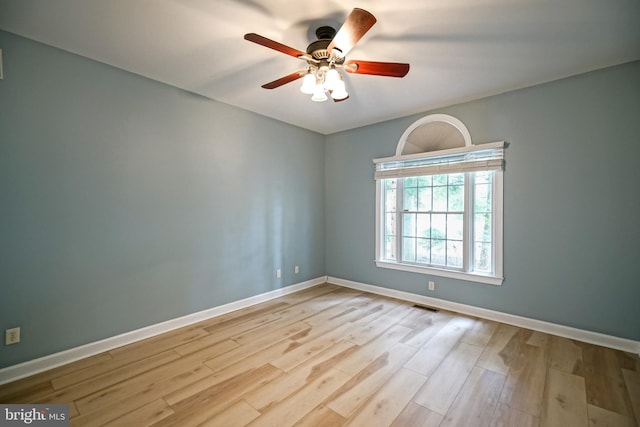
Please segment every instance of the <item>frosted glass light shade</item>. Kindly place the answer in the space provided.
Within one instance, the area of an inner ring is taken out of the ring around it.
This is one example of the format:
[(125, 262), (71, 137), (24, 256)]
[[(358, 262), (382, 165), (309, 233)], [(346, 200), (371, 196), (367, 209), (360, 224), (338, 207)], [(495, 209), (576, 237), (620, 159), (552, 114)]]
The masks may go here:
[(332, 98), (336, 100), (342, 100), (348, 97), (349, 95), (346, 89), (344, 81), (340, 80), (338, 80), (335, 85), (333, 90), (331, 94)]
[(300, 89), (302, 93), (309, 94), (313, 94), (316, 86), (316, 77), (313, 73), (308, 73), (304, 75), (302, 85)]
[(317, 84), (313, 93), (312, 100), (312, 101), (319, 102), (326, 101), (327, 99), (326, 93), (325, 93), (323, 85), (320, 83), (318, 84)]
[(334, 90), (336, 86), (336, 85), (340, 80), (340, 76), (338, 72), (335, 68), (330, 68), (327, 72), (325, 76), (325, 81), (324, 86), (326, 90)]

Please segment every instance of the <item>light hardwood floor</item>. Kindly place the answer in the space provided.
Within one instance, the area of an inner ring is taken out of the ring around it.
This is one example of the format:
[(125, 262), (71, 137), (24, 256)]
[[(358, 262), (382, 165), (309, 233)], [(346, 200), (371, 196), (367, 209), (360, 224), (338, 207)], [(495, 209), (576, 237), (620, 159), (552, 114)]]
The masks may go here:
[(120, 348), (0, 387), (0, 403), (69, 403), (73, 426), (119, 425), (124, 426), (330, 426), (518, 426), (637, 426), (640, 419), (640, 358), (636, 355), (445, 311), (436, 312), (414, 307), (410, 303), (325, 284)]

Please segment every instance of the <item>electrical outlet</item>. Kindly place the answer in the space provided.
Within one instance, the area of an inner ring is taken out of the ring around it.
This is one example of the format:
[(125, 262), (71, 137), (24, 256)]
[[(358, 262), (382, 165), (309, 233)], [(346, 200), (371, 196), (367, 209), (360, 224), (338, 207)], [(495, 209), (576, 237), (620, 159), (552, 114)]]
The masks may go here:
[(14, 327), (16, 328), (7, 329), (5, 332), (5, 345), (9, 345), (16, 344), (20, 342), (20, 327)]
[(294, 274), (299, 274), (299, 267), (297, 264), (294, 268)]
[(430, 291), (434, 291), (435, 289), (435, 282), (433, 281), (429, 281), (428, 284), (428, 290)]
[(276, 278), (281, 278), (281, 271), (282, 270), (278, 269), (276, 271)]

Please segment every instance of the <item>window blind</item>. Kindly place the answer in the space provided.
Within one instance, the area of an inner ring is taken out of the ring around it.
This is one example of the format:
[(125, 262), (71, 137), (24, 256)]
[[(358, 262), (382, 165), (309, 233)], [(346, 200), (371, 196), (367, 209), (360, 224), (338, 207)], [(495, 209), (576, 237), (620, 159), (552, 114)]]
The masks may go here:
[(495, 143), (485, 144), (476, 146), (403, 156), (398, 156), (374, 160), (376, 167), (375, 176), (376, 180), (382, 179), (457, 173), (473, 171), (503, 170), (504, 166), (504, 141)]

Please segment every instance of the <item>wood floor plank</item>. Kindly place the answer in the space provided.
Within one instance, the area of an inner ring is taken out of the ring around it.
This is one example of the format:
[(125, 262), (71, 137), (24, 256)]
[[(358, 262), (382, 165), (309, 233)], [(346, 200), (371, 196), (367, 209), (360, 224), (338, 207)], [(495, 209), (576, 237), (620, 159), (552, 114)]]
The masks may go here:
[[(287, 329), (279, 330), (263, 334), (261, 338), (226, 352), (206, 361), (205, 364), (213, 370), (218, 371), (223, 369), (233, 364), (242, 358), (249, 357), (269, 347), (275, 343), (282, 340), (288, 340), (288, 337), (309, 327), (303, 322), (298, 322)], [(294, 341), (292, 345), (297, 346)]]
[(324, 405), (319, 405), (293, 425), (296, 427), (340, 427), (346, 422), (345, 418), (341, 416)]
[(318, 337), (312, 341), (307, 342), (297, 347), (277, 358), (271, 361), (272, 365), (286, 372), (287, 372), (342, 340), (352, 326), (348, 322), (337, 327), (323, 335)]
[(127, 363), (140, 360), (155, 354), (172, 349), (181, 345), (202, 337), (208, 335), (207, 331), (201, 328), (191, 327), (186, 327), (157, 336), (140, 341), (109, 351), (115, 361), (121, 360)]
[(627, 369), (622, 369), (622, 372), (625, 384), (632, 406), (636, 421), (640, 426), (640, 370), (634, 371)]
[(258, 417), (261, 414), (244, 401), (240, 400), (224, 410), (216, 414), (211, 418), (200, 424), (201, 426), (212, 427), (241, 427), (245, 426)]
[(633, 408), (627, 392), (624, 379), (621, 365), (627, 362), (625, 359), (621, 359), (621, 352), (611, 349), (599, 346), (589, 344), (581, 343), (584, 365), (584, 375), (586, 387), (587, 399), (588, 403), (623, 415), (629, 417), (634, 417)]
[(261, 388), (245, 395), (244, 399), (251, 405), (262, 412), (284, 400), (289, 396), (296, 393), (311, 381), (316, 379), (330, 370), (335, 369), (334, 365), (354, 351), (354, 344), (344, 341), (337, 343), (310, 359)]
[(573, 341), (566, 338), (556, 336), (552, 336), (551, 339), (549, 353), (549, 367), (568, 373), (579, 375), (582, 375), (583, 369), (583, 364), (582, 351), (580, 346), (576, 345)]
[(127, 427), (134, 426), (145, 427), (150, 426), (167, 417), (174, 413), (168, 405), (161, 399), (151, 402), (119, 418), (104, 425), (110, 427)]
[(390, 328), (385, 332), (363, 346), (358, 346), (358, 350), (355, 351), (346, 358), (336, 363), (335, 368), (344, 372), (352, 376), (356, 374), (370, 363), (396, 344), (411, 331), (409, 328), (397, 325)]
[(364, 345), (382, 334), (397, 323), (397, 319), (390, 315), (382, 315), (367, 324), (363, 325), (353, 325), (350, 329), (345, 337), (345, 339), (359, 345)]
[(243, 323), (251, 319), (265, 315), (271, 314), (292, 306), (282, 298), (264, 302), (237, 310), (233, 311), (205, 320), (193, 325), (194, 327), (198, 327), (207, 330), (212, 327), (223, 329), (238, 324)]
[(104, 395), (100, 391), (87, 403), (81, 404), (83, 413), (73, 418), (77, 424), (89, 427), (102, 425), (135, 410), (139, 407), (160, 399), (167, 394), (207, 377), (211, 372), (201, 365), (189, 367), (185, 366), (189, 370), (167, 378), (158, 375), (155, 383), (148, 383), (142, 388), (135, 383), (136, 378), (130, 379), (127, 383), (134, 382), (129, 389), (121, 390), (117, 388), (113, 390), (105, 390)]
[(464, 384), (482, 352), (482, 348), (472, 345), (460, 342), (446, 357), (429, 378), (424, 385), (416, 395), (413, 400), (417, 403), (442, 415), (445, 415)]
[(545, 400), (541, 416), (540, 423), (540, 427), (583, 427), (588, 424), (587, 409), (586, 391), (584, 378), (576, 375), (570, 374), (554, 369), (548, 369), (547, 378), (545, 389)]
[(214, 385), (173, 404), (167, 399), (175, 413), (157, 423), (158, 426), (183, 426), (198, 425), (210, 420), (242, 399), (244, 395), (256, 389), (264, 386), (274, 379), (283, 374), (280, 370), (268, 364), (259, 368), (251, 370), (225, 381)]
[(285, 337), (297, 339), (298, 336), (307, 336), (311, 331), (313, 327), (303, 320), (308, 315), (307, 311), (295, 309), (295, 315), (288, 315), (274, 322), (261, 327), (255, 328), (232, 336), (231, 339), (241, 345), (248, 345), (261, 339), (266, 335), (272, 335), (276, 334), (280, 337)]
[(391, 425), (390, 427), (439, 427), (443, 419), (443, 416), (439, 414), (413, 402), (409, 402)]
[(260, 329), (273, 324), (277, 321), (282, 319), (282, 315), (275, 313), (263, 314), (265, 315), (249, 318), (244, 322), (224, 327), (217, 325), (207, 327), (206, 330), (212, 338), (218, 341), (222, 341), (243, 333), (247, 333), (255, 329)]
[(400, 320), (398, 324), (417, 330), (423, 330), (433, 325), (434, 319), (438, 312), (436, 309), (430, 310), (411, 305), (405, 307), (406, 315)]
[(55, 379), (73, 372), (80, 372), (85, 369), (90, 370), (94, 367), (112, 359), (111, 355), (107, 353), (102, 353), (71, 363), (25, 378), (0, 386), (0, 402), (7, 403), (23, 403), (26, 401), (24, 396), (29, 396), (31, 402), (39, 398), (46, 396), (54, 391), (51, 380)]
[(179, 360), (149, 371), (95, 392), (91, 394), (75, 400), (76, 405), (81, 414), (89, 414), (110, 405), (116, 407), (122, 402), (137, 397), (141, 403), (161, 397), (167, 393), (181, 388), (209, 376), (213, 373), (210, 369), (203, 365), (190, 366)]
[(362, 315), (352, 321), (355, 325), (364, 326), (377, 319), (381, 316), (388, 314), (392, 312), (400, 306), (406, 305), (399, 302), (399, 301), (386, 298), (380, 298), (376, 303), (376, 304), (366, 310), (362, 310)]
[(486, 347), (499, 325), (497, 322), (484, 319), (472, 318), (473, 323), (462, 336), (461, 341), (470, 344), (482, 347)]
[(415, 348), (399, 343), (391, 349), (372, 362), (366, 367), (353, 377), (327, 399), (325, 404), (337, 413), (346, 418), (356, 411), (357, 408), (363, 404), (389, 380), (406, 362), (416, 351)]
[(491, 421), (490, 427), (539, 427), (539, 417), (531, 415), (521, 411), (514, 409), (503, 403), (498, 403)]
[(413, 326), (409, 324), (399, 323), (401, 325), (411, 328), (411, 333), (404, 337), (402, 341), (405, 344), (420, 348), (424, 347), (433, 337), (455, 317), (453, 313), (445, 311), (439, 311), (439, 312), (431, 314), (429, 323), (424, 326)]
[(542, 405), (547, 367), (547, 348), (529, 345), (523, 340), (514, 351), (515, 353), (511, 361), (511, 365), (500, 398), (501, 402), (513, 408), (530, 414), (535, 416), (540, 413)]
[(442, 422), (441, 427), (452, 426), (460, 426), (477, 427), (488, 426), (492, 419), (501, 392), (506, 379), (504, 375), (483, 368), (475, 367), (472, 371)]
[(432, 374), (447, 356), (457, 345), (467, 331), (474, 323), (472, 319), (463, 317), (453, 319), (449, 322), (428, 341), (425, 347), (421, 348), (405, 366), (407, 368), (428, 377)]
[(281, 427), (292, 426), (313, 410), (316, 406), (320, 405), (322, 401), (337, 389), (349, 379), (347, 375), (335, 369), (330, 369), (325, 372), (285, 399), (270, 407), (251, 423), (248, 426), (268, 426)]
[(201, 350), (208, 349), (210, 350), (213, 347), (223, 348), (228, 351), (241, 345), (232, 340), (228, 339), (221, 340), (219, 336), (215, 335), (207, 335), (190, 342), (174, 348), (174, 351), (183, 356), (197, 352)]
[(504, 352), (512, 338), (520, 330), (517, 327), (504, 324), (500, 324), (496, 331), (485, 348), (485, 349), (479, 359), (478, 366), (503, 374), (507, 375), (510, 365), (510, 361), (506, 356)]
[[(172, 346), (169, 344), (170, 338), (152, 341), (143, 340), (152, 346), (149, 350), (145, 348), (142, 341), (113, 350), (118, 352), (121, 356), (116, 358), (110, 352), (99, 362), (80, 370), (73, 370), (53, 379), (51, 383), (56, 390), (71, 386), (101, 374), (109, 375), (113, 372), (119, 369), (128, 369), (125, 367), (136, 365), (136, 366), (145, 365), (139, 361), (151, 356), (154, 356), (161, 353), (174, 354), (170, 352)], [(182, 336), (182, 340), (187, 341), (203, 334), (200, 329), (195, 332), (189, 331), (190, 332)], [(131, 350), (131, 354), (126, 353)]]
[(417, 391), (426, 381), (426, 377), (404, 368), (402, 368), (370, 399), (351, 417), (347, 421), (346, 426), (357, 426), (370, 427), (373, 419), (379, 426), (386, 426), (391, 425), (411, 400)]
[(153, 369), (179, 359), (179, 355), (172, 350), (168, 350), (122, 367), (106, 373), (102, 373), (70, 387), (63, 388), (52, 393), (35, 402), (36, 403), (70, 403), (93, 393), (136, 376)]
[(287, 352), (294, 343), (289, 340), (283, 340), (275, 343), (271, 346), (265, 348), (260, 351), (249, 356), (241, 359), (223, 369), (217, 370), (211, 375), (204, 379), (171, 394), (168, 400), (173, 403), (177, 402), (212, 386), (244, 373), (258, 368), (268, 363), (279, 356)]
[(30, 377), (22, 380), (0, 386), (0, 402), (7, 404), (23, 403), (30, 401), (35, 401), (45, 399), (55, 391), (49, 379), (34, 378)]
[(588, 405), (588, 412), (589, 426), (598, 427), (635, 427), (636, 425), (635, 420), (629, 417), (592, 405)]

